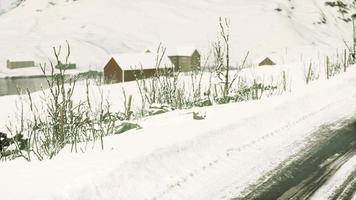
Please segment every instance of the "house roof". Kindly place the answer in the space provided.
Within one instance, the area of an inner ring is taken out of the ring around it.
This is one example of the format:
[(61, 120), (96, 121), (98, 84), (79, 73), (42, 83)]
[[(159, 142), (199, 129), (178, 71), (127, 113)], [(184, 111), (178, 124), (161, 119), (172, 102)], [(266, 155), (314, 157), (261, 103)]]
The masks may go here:
[(191, 46), (181, 46), (179, 47), (178, 47), (171, 49), (168, 50), (167, 53), (168, 56), (192, 56), (192, 55), (197, 49), (195, 47)]
[(29, 62), (33, 62), (34, 64), (34, 60), (28, 60), (24, 59), (26, 60), (6, 60), (6, 62), (14, 63), (18, 63)]
[(277, 54), (268, 54), (266, 55), (255, 57), (252, 59), (252, 63), (257, 66), (267, 59), (267, 60), (269, 59), (274, 63), (277, 65), (277, 64), (281, 64), (282, 63), (281, 56)]
[[(147, 69), (152, 69), (156, 68), (157, 62), (156, 63), (157, 58), (156, 54), (152, 53), (126, 53), (124, 54), (118, 54), (112, 55), (112, 57), (118, 64), (123, 70), (128, 70)], [(160, 68), (171, 68), (173, 67), (171, 63), (168, 58), (164, 56), (161, 63)]]
[(273, 60), (268, 57), (266, 57), (266, 58), (262, 60), (259, 64), (259, 66), (266, 65), (276, 65), (276, 64)]

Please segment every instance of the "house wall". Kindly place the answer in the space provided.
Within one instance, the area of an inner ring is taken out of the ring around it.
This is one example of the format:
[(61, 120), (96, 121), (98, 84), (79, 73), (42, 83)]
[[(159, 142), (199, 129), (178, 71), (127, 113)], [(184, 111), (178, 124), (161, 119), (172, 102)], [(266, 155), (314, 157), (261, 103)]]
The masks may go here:
[[(149, 78), (153, 76), (154, 76), (157, 71), (158, 70), (154, 68), (152, 69), (127, 70), (123, 71), (121, 68), (113, 58), (111, 58), (109, 62), (105, 65), (104, 70), (104, 74), (105, 82), (108, 83), (115, 83), (122, 82), (135, 81), (136, 79)], [(164, 70), (164, 74), (168, 74), (173, 70), (169, 69), (164, 68), (160, 69), (159, 70), (163, 72)]]
[(30, 67), (34, 67), (35, 65), (34, 61), (9, 61), (8, 59), (7, 64), (7, 68), (11, 69), (24, 68)]
[(196, 49), (192, 55), (191, 60), (191, 64), (193, 69), (199, 69), (201, 66), (201, 57), (197, 50)]
[(185, 72), (191, 71), (195, 69), (199, 69), (201, 65), (200, 56), (201, 55), (197, 52), (199, 51), (193, 51), (195, 52), (191, 55), (193, 56), (169, 56), (170, 60), (175, 67), (176, 72), (178, 70)]
[(113, 58), (111, 58), (109, 62), (105, 65), (104, 70), (104, 78), (106, 83), (113, 83), (122, 82), (123, 80), (122, 75), (123, 77), (123, 72), (119, 66)]
[(151, 77), (156, 73), (156, 69), (146, 69), (142, 70), (129, 70), (125, 71), (124, 76), (124, 81), (126, 82), (128, 81), (132, 81), (136, 80), (136, 76), (139, 79), (143, 78), (147, 78)]
[(191, 57), (189, 56), (180, 56), (179, 58), (179, 62), (180, 70), (183, 72), (192, 71), (191, 61)]
[(174, 66), (175, 71), (178, 71), (179, 69), (179, 56), (169, 56), (169, 58), (171, 62)]
[(192, 64), (191, 57), (189, 56), (171, 56), (169, 57), (172, 63), (175, 67), (176, 72), (177, 71), (179, 70), (183, 72), (191, 71), (192, 69)]

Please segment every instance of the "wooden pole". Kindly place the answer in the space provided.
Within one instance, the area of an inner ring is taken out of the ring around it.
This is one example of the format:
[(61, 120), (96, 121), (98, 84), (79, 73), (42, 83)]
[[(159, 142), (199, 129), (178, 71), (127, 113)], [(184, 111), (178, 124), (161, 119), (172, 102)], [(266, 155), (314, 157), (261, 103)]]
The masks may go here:
[[(355, 57), (356, 47), (356, 40), (355, 25), (355, 18), (353, 18), (352, 22), (353, 20), (353, 52), (352, 52)], [(355, 61), (355, 59), (353, 56), (353, 61)]]
[(356, 49), (356, 37), (355, 22), (356, 14), (354, 14), (350, 17), (352, 17), (353, 33), (353, 47), (352, 52), (350, 52), (351, 57), (352, 61), (352, 63), (355, 63)]
[(330, 69), (329, 65), (330, 65), (329, 57), (327, 55), (326, 60), (326, 71), (327, 79), (329, 79), (330, 75)]

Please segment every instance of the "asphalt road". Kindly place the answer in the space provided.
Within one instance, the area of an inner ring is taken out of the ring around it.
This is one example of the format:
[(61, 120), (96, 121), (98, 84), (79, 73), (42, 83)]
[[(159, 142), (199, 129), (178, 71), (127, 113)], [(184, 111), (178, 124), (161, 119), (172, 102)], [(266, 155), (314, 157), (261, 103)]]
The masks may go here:
[[(272, 200), (276, 199), (280, 200), (291, 199), (295, 200), (308, 199), (333, 175), (337, 172), (340, 167), (351, 158), (356, 155), (356, 121), (353, 119), (343, 123), (341, 127), (335, 129), (335, 124), (321, 127), (318, 134), (326, 133), (330, 135), (327, 140), (315, 142), (317, 143), (304, 149), (300, 154), (302, 154), (299, 158), (287, 164), (285, 163), (273, 171), (273, 175), (268, 178), (249, 188), (249, 192), (243, 196), (234, 198), (237, 200), (243, 199), (266, 200)], [(352, 199), (356, 192), (356, 169), (348, 175), (347, 182), (344, 182), (340, 190), (328, 198), (335, 200), (345, 200)]]

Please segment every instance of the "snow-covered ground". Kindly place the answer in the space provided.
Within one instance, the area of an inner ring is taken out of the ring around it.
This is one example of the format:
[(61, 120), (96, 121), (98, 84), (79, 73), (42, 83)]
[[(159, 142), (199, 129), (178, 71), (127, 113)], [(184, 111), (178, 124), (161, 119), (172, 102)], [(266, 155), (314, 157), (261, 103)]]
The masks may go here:
[[(28, 163), (21, 160), (1, 163), (0, 170), (2, 199), (166, 199), (228, 199), (240, 194), (250, 184), (302, 149), (308, 140), (318, 140), (319, 135), (311, 135), (321, 125), (347, 119), (356, 114), (356, 67), (351, 67), (347, 73), (334, 77), (330, 81), (322, 80), (311, 84), (302, 91), (269, 98), (263, 100), (176, 111), (143, 119), (138, 122), (144, 129), (131, 131), (124, 134), (105, 137), (105, 151), (97, 147), (84, 153), (71, 154), (68, 149), (63, 150), (60, 155), (49, 161)], [(193, 120), (192, 113), (195, 109), (206, 113), (207, 119), (200, 121)], [(14, 97), (1, 97), (2, 105), (5, 101), (9, 106)], [(112, 91), (120, 91), (120, 84), (109, 86)]]
[[(71, 61), (77, 63), (79, 68), (76, 72), (92, 69), (101, 70), (111, 54), (135, 51), (139, 52), (148, 47), (154, 47), (162, 41), (168, 48), (179, 45), (193, 45), (201, 49), (205, 57), (211, 42), (216, 39), (218, 16), (228, 16), (231, 20), (232, 59), (234, 64), (250, 51), (249, 63), (255, 64), (268, 55), (279, 65), (259, 68), (245, 69), (240, 73), (251, 81), (258, 78), (268, 82), (272, 76), (274, 81), (279, 80), (283, 71), (287, 73), (288, 91), (282, 95), (253, 101), (176, 111), (137, 120), (143, 128), (104, 138), (104, 151), (97, 144), (84, 153), (70, 153), (67, 147), (54, 159), (41, 162), (34, 161), (30, 163), (20, 159), (0, 163), (0, 200), (45, 199), (208, 199), (227, 199), (238, 196), (259, 179), (288, 159), (299, 153), (308, 142), (322, 139), (314, 132), (322, 125), (345, 120), (356, 114), (356, 66), (350, 67), (347, 72), (325, 80), (324, 75), (324, 55), (336, 55), (336, 49), (344, 49), (343, 39), (351, 41), (351, 24), (340, 20), (336, 9), (325, 6), (325, 0), (251, 0), (247, 1), (241, 0), (151, 0), (147, 1), (133, 0), (26, 0), (15, 8), (10, 4), (16, 1), (0, 0), (0, 77), (9, 76), (36, 75), (42, 72), (37, 68), (12, 70), (6, 69), (5, 63), (7, 59), (33, 58), (37, 63), (48, 61), (49, 57), (53, 58), (51, 47), (69, 42), (72, 48)], [(134, 96), (134, 105), (140, 105), (135, 81), (126, 83), (104, 86), (102, 90), (115, 111), (122, 109), (123, 103), (122, 88)], [(14, 116), (18, 108), (18, 96), (0, 97), (0, 131), (5, 130), (8, 122), (16, 123)], [(316, 198), (324, 198), (345, 181), (342, 176), (351, 172), (355, 165), (354, 157), (316, 194)], [(318, 65), (321, 76), (320, 80), (305, 85), (303, 78), (310, 59)], [(85, 97), (85, 85), (79, 82), (74, 99)], [(192, 119), (194, 110), (206, 113), (207, 119), (199, 121)], [(40, 102), (40, 92), (33, 95), (34, 102)], [(327, 23), (320, 23), (324, 17)], [(91, 92), (95, 96), (99, 92)]]

